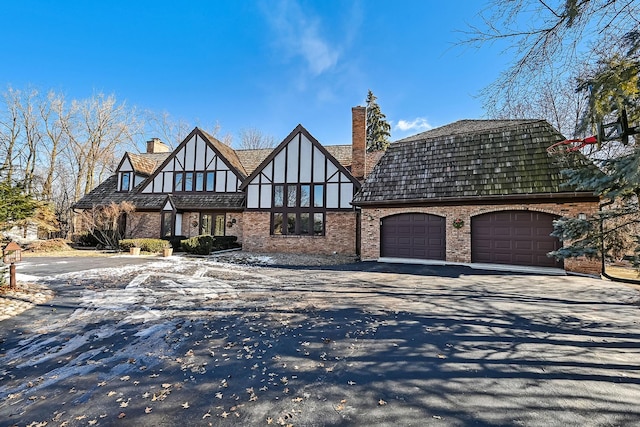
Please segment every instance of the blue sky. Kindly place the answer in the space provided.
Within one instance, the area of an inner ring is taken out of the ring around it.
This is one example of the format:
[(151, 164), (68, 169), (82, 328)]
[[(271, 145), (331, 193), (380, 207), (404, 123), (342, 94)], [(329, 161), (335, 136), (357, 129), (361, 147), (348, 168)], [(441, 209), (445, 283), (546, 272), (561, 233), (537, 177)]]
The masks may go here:
[(217, 121), (223, 133), (237, 134), (241, 128), (255, 127), (281, 141), (300, 122), (324, 145), (351, 143), (351, 106), (364, 105), (368, 88), (373, 91), (392, 126), (392, 141), (463, 118), (482, 118), (484, 113), (477, 93), (497, 77), (508, 61), (498, 46), (488, 46), (478, 50), (454, 46), (467, 24), (475, 22), (484, 2), (344, 0), (306, 1), (285, 0), (257, 1), (120, 1), (23, 0), (3, 2), (0, 32), (5, 59), (0, 67), (0, 86), (21, 89), (31, 86), (64, 92), (68, 98), (85, 98), (101, 91), (142, 110), (163, 111), (209, 130)]

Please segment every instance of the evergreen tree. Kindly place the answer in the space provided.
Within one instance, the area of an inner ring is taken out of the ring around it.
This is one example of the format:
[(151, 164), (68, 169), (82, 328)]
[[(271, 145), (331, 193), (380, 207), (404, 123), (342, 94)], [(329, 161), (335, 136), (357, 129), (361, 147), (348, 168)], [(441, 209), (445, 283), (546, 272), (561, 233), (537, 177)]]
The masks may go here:
[(0, 185), (0, 200), (3, 200), (0, 204), (0, 230), (5, 230), (11, 228), (18, 221), (28, 218), (34, 214), (39, 205), (38, 201), (25, 194), (21, 188), (16, 186), (12, 186), (3, 181)]
[(601, 209), (595, 217), (583, 219), (564, 218), (556, 222), (554, 234), (570, 244), (554, 253), (557, 257), (564, 258), (584, 255), (591, 256), (605, 256), (614, 260), (633, 253), (636, 265), (640, 265), (640, 147), (639, 143), (640, 131), (640, 39), (639, 33), (629, 33), (626, 53), (615, 52), (601, 59), (593, 72), (582, 78), (578, 89), (587, 93), (589, 103), (582, 124), (585, 131), (595, 133), (598, 125), (619, 121), (626, 115), (629, 130), (627, 135), (613, 135), (607, 138), (606, 133), (600, 132), (597, 145), (589, 155), (597, 167), (573, 167), (564, 170), (570, 184), (585, 190), (592, 190), (601, 197)]
[(367, 107), (366, 114), (367, 125), (366, 126), (366, 134), (367, 152), (382, 150), (386, 150), (390, 144), (389, 140), (390, 134), (390, 126), (386, 120), (386, 116), (382, 113), (378, 104), (376, 101), (377, 97), (369, 89), (365, 106)]

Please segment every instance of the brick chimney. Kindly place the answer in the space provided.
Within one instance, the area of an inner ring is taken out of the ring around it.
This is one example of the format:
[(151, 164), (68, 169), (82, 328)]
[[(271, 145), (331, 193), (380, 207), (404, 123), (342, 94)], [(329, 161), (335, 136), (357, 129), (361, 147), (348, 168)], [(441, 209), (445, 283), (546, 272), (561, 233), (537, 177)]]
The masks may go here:
[(356, 106), (358, 107), (352, 107), (352, 157), (351, 174), (357, 179), (361, 181), (363, 180), (365, 175), (366, 147), (366, 107)]
[(152, 138), (151, 140), (147, 141), (147, 147), (146, 154), (163, 153), (168, 152), (170, 151), (170, 147), (163, 143), (161, 141), (159, 138)]

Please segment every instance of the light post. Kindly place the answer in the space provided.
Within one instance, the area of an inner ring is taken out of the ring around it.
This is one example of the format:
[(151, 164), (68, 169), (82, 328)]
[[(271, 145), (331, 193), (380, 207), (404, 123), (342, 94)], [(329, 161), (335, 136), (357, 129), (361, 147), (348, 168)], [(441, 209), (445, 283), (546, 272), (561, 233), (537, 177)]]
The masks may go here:
[(15, 263), (22, 261), (22, 254), (21, 256), (22, 248), (15, 242), (10, 242), (3, 250), (3, 262), (6, 264), (10, 264), (9, 270), (10, 276), (10, 289), (14, 290), (17, 289), (16, 278), (16, 268)]

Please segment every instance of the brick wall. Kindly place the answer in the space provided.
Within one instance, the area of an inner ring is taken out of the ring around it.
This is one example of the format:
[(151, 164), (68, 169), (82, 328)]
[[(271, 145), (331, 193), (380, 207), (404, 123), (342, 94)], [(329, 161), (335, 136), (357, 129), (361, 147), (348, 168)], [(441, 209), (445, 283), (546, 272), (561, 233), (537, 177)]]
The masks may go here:
[(199, 235), (199, 212), (184, 212), (182, 216), (182, 221), (181, 230), (176, 230), (176, 234), (182, 235), (188, 238)]
[[(471, 263), (471, 217), (485, 213), (503, 210), (529, 210), (576, 218), (580, 212), (590, 216), (598, 211), (598, 202), (576, 202), (574, 203), (546, 203), (524, 204), (494, 205), (474, 205), (419, 207), (385, 208), (362, 208), (362, 237), (361, 256), (364, 261), (380, 258), (380, 229), (381, 219), (391, 215), (403, 213), (423, 213), (446, 217), (446, 260), (452, 262)], [(601, 274), (600, 260), (580, 259), (568, 259), (564, 261), (565, 270), (575, 272), (590, 274)], [(464, 226), (459, 229), (453, 228), (452, 221), (457, 218), (461, 218), (464, 222)]]
[[(225, 232), (227, 236), (237, 236), (238, 240), (237, 239), (238, 244), (243, 242), (243, 218), (244, 214), (241, 212), (232, 212), (226, 214), (227, 226)], [(229, 227), (229, 222), (231, 222), (231, 227)], [(235, 224), (232, 222), (235, 218)]]
[(243, 233), (244, 237), (243, 250), (257, 252), (303, 253), (310, 254), (331, 254), (335, 253), (347, 255), (352, 255), (356, 252), (355, 248), (356, 212), (327, 212), (325, 223), (325, 236), (270, 236), (270, 214), (266, 212), (243, 212)]
[(159, 212), (135, 212), (127, 215), (126, 233), (125, 234), (126, 238), (159, 238), (161, 231), (161, 216)]

